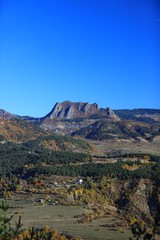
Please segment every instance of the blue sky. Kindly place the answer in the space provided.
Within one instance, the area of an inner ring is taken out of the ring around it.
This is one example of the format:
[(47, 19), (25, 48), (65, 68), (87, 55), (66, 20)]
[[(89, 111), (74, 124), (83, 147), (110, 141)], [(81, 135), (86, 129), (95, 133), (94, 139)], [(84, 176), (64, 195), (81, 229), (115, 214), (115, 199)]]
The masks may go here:
[(160, 10), (160, 6), (159, 1), (149, 0), (79, 0), (0, 0), (0, 108), (19, 115), (27, 115), (41, 117), (48, 113), (52, 108), (56, 102), (61, 102), (66, 100), (88, 102), (92, 103), (96, 102), (101, 107), (111, 107), (112, 109), (133, 108), (160, 108)]

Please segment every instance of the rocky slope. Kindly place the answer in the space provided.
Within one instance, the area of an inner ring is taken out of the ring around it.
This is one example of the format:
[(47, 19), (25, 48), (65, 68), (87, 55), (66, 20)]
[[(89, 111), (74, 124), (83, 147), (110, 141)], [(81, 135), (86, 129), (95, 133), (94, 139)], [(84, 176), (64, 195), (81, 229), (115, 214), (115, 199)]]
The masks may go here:
[(94, 103), (94, 104), (79, 102), (75, 102), (65, 101), (61, 103), (56, 103), (52, 110), (46, 117), (48, 117), (52, 119), (68, 119), (87, 118), (100, 118), (104, 117), (106, 118), (110, 118), (117, 121), (118, 120), (120, 120), (118, 116), (109, 108), (100, 108), (99, 109), (98, 104)]
[(146, 221), (147, 222), (153, 223), (153, 219), (158, 210), (159, 202), (159, 195), (160, 191), (159, 184), (149, 179), (137, 179), (133, 180), (117, 181), (115, 178), (112, 183), (111, 190), (110, 188), (111, 193), (111, 197), (115, 203), (115, 204), (120, 211), (124, 216), (135, 216)]
[(2, 109), (0, 109), (0, 117), (7, 119), (10, 119), (14, 117), (18, 118), (19, 116), (16, 115), (8, 112)]

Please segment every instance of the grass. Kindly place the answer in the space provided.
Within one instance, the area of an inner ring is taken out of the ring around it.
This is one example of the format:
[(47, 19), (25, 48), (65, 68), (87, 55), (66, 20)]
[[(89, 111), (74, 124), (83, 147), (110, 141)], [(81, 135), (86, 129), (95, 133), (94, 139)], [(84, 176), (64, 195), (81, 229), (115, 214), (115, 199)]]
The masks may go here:
[(153, 142), (137, 142), (126, 140), (120, 140), (114, 141), (116, 140), (97, 141), (90, 141), (90, 142), (95, 144), (98, 147), (102, 154), (110, 154), (115, 152), (116, 151), (120, 151), (123, 153), (142, 153), (147, 154), (160, 155), (159, 141), (157, 139)]
[[(18, 218), (18, 214), (22, 214), (22, 220), (24, 227), (32, 226), (40, 228), (47, 225), (62, 232), (65, 232), (75, 236), (79, 236), (83, 239), (90, 240), (95, 240), (93, 239), (102, 240), (106, 239), (115, 240), (128, 240), (130, 235), (130, 230), (124, 229), (117, 227), (103, 227), (103, 225), (109, 224), (113, 221), (116, 221), (110, 217), (94, 221), (90, 223), (86, 223), (78, 224), (77, 219), (73, 216), (79, 215), (89, 210), (85, 208), (78, 206), (59, 206), (61, 205), (53, 206), (45, 204), (43, 205), (36, 204), (33, 202), (33, 198), (27, 199), (26, 195), (20, 195), (22, 196), (17, 196), (12, 200), (8, 200), (9, 205), (13, 207), (12, 211)], [(39, 195), (35, 195), (37, 199), (43, 197), (41, 194)], [(15, 221), (16, 217), (12, 220)]]

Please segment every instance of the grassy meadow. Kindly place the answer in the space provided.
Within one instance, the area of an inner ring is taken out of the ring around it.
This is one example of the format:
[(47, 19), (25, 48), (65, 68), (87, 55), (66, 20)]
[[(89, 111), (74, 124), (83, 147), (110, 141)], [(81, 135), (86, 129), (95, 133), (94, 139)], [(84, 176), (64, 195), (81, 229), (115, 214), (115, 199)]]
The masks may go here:
[(130, 235), (130, 230), (120, 227), (114, 227), (114, 223), (118, 221), (118, 220), (112, 217), (105, 218), (88, 223), (77, 223), (78, 218), (76, 216), (89, 212), (90, 210), (81, 206), (71, 206), (51, 205), (38, 203), (35, 201), (43, 197), (42, 194), (37, 194), (33, 197), (29, 197), (25, 194), (20, 196), (16, 196), (11, 200), (7, 200), (11, 208), (10, 213), (14, 213), (13, 223), (18, 217), (18, 215), (22, 215), (22, 220), (24, 228), (29, 226), (41, 228), (46, 225), (63, 232), (76, 236), (82, 237), (82, 239), (91, 240), (97, 239), (98, 240), (108, 239), (113, 240), (128, 240)]

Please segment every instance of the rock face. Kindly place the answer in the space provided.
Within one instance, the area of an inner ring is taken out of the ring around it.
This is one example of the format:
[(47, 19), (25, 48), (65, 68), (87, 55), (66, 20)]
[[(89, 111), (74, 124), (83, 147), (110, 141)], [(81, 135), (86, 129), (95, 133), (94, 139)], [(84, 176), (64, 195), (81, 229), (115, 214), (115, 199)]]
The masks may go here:
[(126, 216), (129, 212), (130, 216), (135, 216), (141, 219), (143, 219), (149, 223), (153, 223), (153, 218), (158, 210), (159, 202), (158, 192), (159, 192), (159, 184), (149, 179), (143, 179), (137, 180), (139, 179), (134, 180), (120, 181), (115, 181), (115, 183), (114, 187), (111, 187), (112, 196), (118, 208), (122, 210), (122, 211), (125, 216)]
[(67, 119), (86, 118), (102, 118), (102, 117), (106, 118), (110, 118), (116, 121), (120, 120), (118, 116), (109, 108), (103, 109), (105, 108), (100, 108), (99, 109), (98, 104), (94, 103), (94, 104), (79, 102), (74, 102), (67, 101), (60, 103), (56, 103), (52, 110), (46, 117), (48, 117), (52, 119)]

